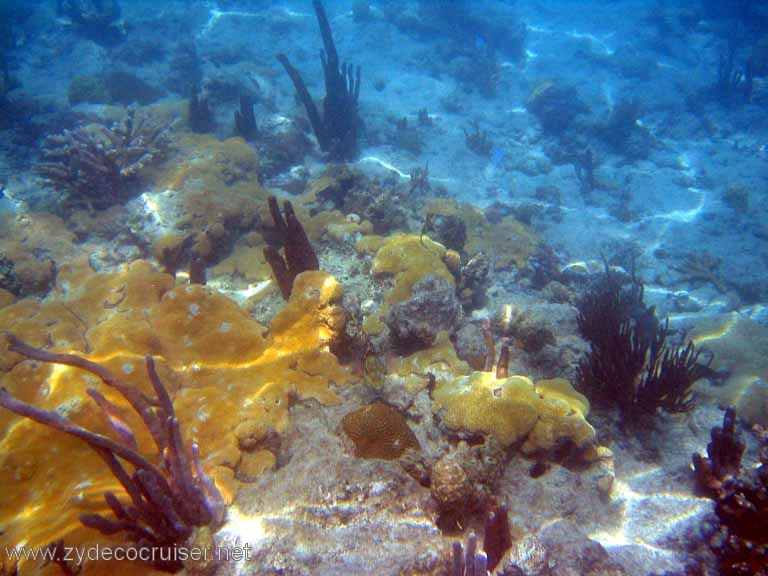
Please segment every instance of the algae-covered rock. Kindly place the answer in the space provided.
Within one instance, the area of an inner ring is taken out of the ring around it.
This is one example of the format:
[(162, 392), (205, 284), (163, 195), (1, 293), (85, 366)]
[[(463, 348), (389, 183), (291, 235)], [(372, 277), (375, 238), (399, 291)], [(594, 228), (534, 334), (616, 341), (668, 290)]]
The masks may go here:
[(429, 275), (418, 281), (413, 287), (413, 296), (405, 301), (396, 303), (390, 307), (387, 322), (391, 335), (401, 347), (430, 347), (435, 341), (438, 333), (442, 331), (453, 332), (461, 316), (461, 306), (454, 293), (454, 287), (445, 278), (435, 275)]

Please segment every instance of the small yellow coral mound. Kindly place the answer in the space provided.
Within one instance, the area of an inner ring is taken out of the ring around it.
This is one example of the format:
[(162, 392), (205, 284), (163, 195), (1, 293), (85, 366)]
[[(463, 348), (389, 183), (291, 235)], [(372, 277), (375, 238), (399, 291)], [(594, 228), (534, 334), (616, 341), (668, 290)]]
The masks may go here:
[[(351, 377), (328, 350), (344, 328), (344, 313), (339, 304), (343, 290), (331, 276), (321, 272), (308, 272), (297, 277), (291, 301), (266, 329), (231, 300), (207, 286), (173, 287), (172, 277), (156, 272), (147, 262), (136, 262), (115, 274), (96, 274), (77, 265), (61, 270), (56, 297), (42, 303), (26, 299), (0, 308), (0, 326), (39, 347), (54, 342), (57, 351), (76, 351), (106, 367), (150, 396), (152, 392), (142, 357), (148, 353), (154, 355), (160, 375), (171, 393), (185, 440), (198, 440), (205, 469), (213, 476), (227, 500), (233, 499), (238, 489), (238, 480), (251, 481), (276, 460), (253, 433), (250, 444), (241, 438), (243, 428), (283, 432), (288, 424), (290, 403), (297, 397), (312, 397), (323, 403), (339, 402), (330, 385), (346, 383)], [(123, 492), (98, 456), (82, 442), (0, 409), (0, 546), (43, 546), (60, 537), (70, 546), (106, 545), (116, 541), (79, 525), (77, 515), (87, 512), (105, 513), (104, 491)], [(3, 386), (15, 397), (45, 409), (56, 410), (79, 425), (102, 434), (113, 434), (103, 415), (84, 392), (92, 386), (120, 408), (124, 419), (136, 434), (141, 449), (152, 459), (153, 447), (138, 418), (115, 391), (79, 369), (23, 361), (3, 347), (0, 353)], [(87, 574), (153, 574), (146, 566), (135, 563), (93, 563), (86, 567)], [(20, 574), (40, 573), (33, 562), (22, 565)]]
[(523, 376), (514, 376), (498, 380), (493, 372), (474, 372), (469, 375), (446, 381), (434, 391), (435, 410), (441, 414), (444, 422), (448, 428), (495, 436), (502, 445), (507, 446), (523, 440), (522, 449), (526, 454), (552, 448), (559, 439), (569, 438), (578, 446), (584, 446), (594, 439), (595, 431), (585, 419), (588, 404), (583, 396), (574, 391), (566, 380), (543, 381), (541, 387), (535, 386), (531, 380)]
[(273, 318), (271, 325), (271, 339), (274, 349), (287, 349), (298, 351), (321, 349), (327, 350), (342, 334), (346, 323), (346, 316), (341, 304), (343, 293), (341, 285), (330, 275), (321, 271), (308, 271), (300, 274), (295, 278), (289, 304)]
[(433, 398), (442, 410), (444, 423), (451, 429), (461, 429), (476, 433), (492, 434), (506, 447), (528, 435), (538, 421), (538, 407), (540, 400), (536, 392), (532, 381), (524, 376), (513, 376), (499, 381), (492, 372), (475, 372), (468, 376), (461, 377), (445, 383), (434, 391)]
[(455, 280), (445, 263), (446, 248), (440, 244), (431, 240), (426, 236), (408, 234), (388, 237), (372, 236), (361, 239), (356, 246), (359, 253), (375, 253), (372, 270), (374, 276), (394, 275), (394, 286), (386, 297), (386, 304), (392, 304), (410, 298), (413, 286), (423, 277), (433, 274), (443, 277), (454, 286)]
[(241, 245), (236, 247), (232, 253), (220, 263), (213, 267), (212, 271), (215, 276), (224, 275), (230, 275), (234, 277), (239, 277), (250, 283), (256, 283), (270, 280), (272, 276), (272, 272), (263, 254), (264, 245), (256, 246), (249, 246)]
[(459, 376), (472, 374), (472, 368), (457, 356), (456, 352), (447, 332), (443, 331), (438, 334), (434, 345), (427, 349), (415, 352), (407, 356), (394, 358), (389, 367), (388, 381), (395, 379), (403, 379), (406, 387), (410, 392), (415, 393), (427, 386), (429, 373), (433, 375), (438, 386), (455, 379)]
[(539, 419), (531, 432), (527, 437), (522, 447), (523, 452), (530, 453), (542, 450), (548, 450), (554, 447), (559, 439), (566, 438), (572, 440), (576, 446), (584, 446), (593, 441), (595, 437), (595, 430), (585, 419), (589, 411), (589, 403), (586, 397), (574, 390), (571, 384), (567, 380), (561, 378), (552, 380), (543, 380), (536, 383), (535, 388), (541, 399), (538, 408)]

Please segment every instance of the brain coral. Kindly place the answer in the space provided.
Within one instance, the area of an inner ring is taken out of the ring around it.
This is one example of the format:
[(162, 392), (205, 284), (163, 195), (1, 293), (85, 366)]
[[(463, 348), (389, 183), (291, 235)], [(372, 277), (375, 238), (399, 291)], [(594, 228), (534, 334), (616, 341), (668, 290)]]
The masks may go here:
[(374, 458), (390, 460), (399, 458), (408, 448), (419, 449), (419, 443), (402, 414), (393, 408), (383, 403), (374, 403), (362, 407), (347, 414), (342, 421), (342, 429), (355, 445), (355, 455), (364, 458)]

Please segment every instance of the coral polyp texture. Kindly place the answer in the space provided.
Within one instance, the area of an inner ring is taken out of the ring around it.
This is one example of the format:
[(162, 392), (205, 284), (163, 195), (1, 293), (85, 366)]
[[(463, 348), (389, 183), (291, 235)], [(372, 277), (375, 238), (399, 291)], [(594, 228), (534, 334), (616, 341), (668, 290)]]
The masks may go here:
[(578, 447), (584, 447), (595, 440), (595, 431), (585, 418), (588, 413), (589, 405), (585, 397), (574, 390), (566, 380), (542, 381), (535, 385), (530, 379), (524, 376), (512, 376), (500, 379), (492, 372), (475, 372), (470, 375), (447, 380), (434, 390), (435, 409), (447, 427), (452, 430), (493, 436), (505, 447), (520, 442), (524, 453), (550, 450), (560, 440), (570, 440)]

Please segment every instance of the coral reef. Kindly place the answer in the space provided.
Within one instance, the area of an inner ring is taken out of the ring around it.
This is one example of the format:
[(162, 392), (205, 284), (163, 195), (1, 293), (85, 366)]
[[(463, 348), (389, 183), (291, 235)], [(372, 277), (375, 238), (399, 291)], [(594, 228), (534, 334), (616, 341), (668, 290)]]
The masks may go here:
[(716, 501), (715, 507), (718, 523), (710, 540), (710, 546), (718, 558), (719, 573), (725, 576), (738, 576), (745, 575), (764, 576), (768, 572), (768, 436), (762, 431), (759, 465), (753, 469), (741, 471), (741, 459), (745, 446), (735, 431), (735, 412), (729, 408), (725, 413), (722, 427), (714, 427), (711, 432), (712, 441), (708, 446), (708, 459), (694, 453), (693, 460), (699, 485)]
[(431, 467), (429, 475), (430, 492), (437, 504), (441, 515), (440, 524), (446, 527), (454, 528), (465, 523), (466, 518), (480, 510), (486, 509), (493, 501), (503, 469), (505, 460), (504, 447), (491, 435), (482, 443), (471, 446), (465, 442), (460, 442), (437, 460)]
[[(126, 507), (112, 492), (106, 492), (104, 498), (116, 519), (110, 519), (98, 514), (81, 515), (79, 519), (84, 525), (108, 535), (123, 532), (136, 548), (138, 557), (151, 559), (148, 563), (164, 571), (175, 572), (183, 568), (183, 563), (174, 558), (173, 549), (186, 544), (196, 527), (221, 525), (225, 512), (224, 503), (218, 488), (205, 473), (201, 464), (197, 444), (191, 444), (193, 472), (172, 402), (167, 389), (159, 378), (152, 356), (145, 357), (147, 372), (157, 397), (149, 398), (105, 368), (77, 355), (52, 353), (29, 345), (11, 336), (9, 350), (42, 362), (77, 367), (95, 375), (107, 386), (117, 390), (141, 418), (152, 437), (158, 453), (162, 455), (162, 467), (155, 465), (136, 450), (138, 445), (133, 431), (119, 416), (118, 408), (93, 388), (87, 390), (109, 421), (121, 441), (85, 430), (53, 411), (41, 409), (13, 398), (5, 388), (0, 388), (0, 406), (20, 415), (83, 440), (100, 456), (123, 487), (132, 504)], [(134, 466), (134, 473), (128, 474), (120, 459)]]
[(163, 121), (138, 112), (133, 108), (128, 108), (121, 120), (109, 126), (102, 124), (92, 124), (46, 138), (43, 153), (45, 160), (38, 165), (38, 169), (49, 187), (66, 194), (59, 201), (67, 207), (84, 206), (90, 209), (101, 209), (126, 201), (136, 190), (136, 186), (145, 168), (161, 159), (166, 152), (171, 125)]
[(264, 256), (272, 269), (274, 277), (285, 300), (289, 300), (295, 278), (302, 272), (319, 269), (319, 261), (303, 227), (296, 216), (290, 201), (284, 201), (284, 211), (285, 217), (281, 214), (277, 200), (274, 196), (270, 196), (268, 200), (270, 213), (273, 223), (273, 228), (276, 235), (283, 247), (284, 255), (280, 254), (277, 249), (272, 246), (264, 247)]
[(111, 46), (123, 40), (125, 36), (125, 31), (122, 24), (119, 20), (121, 13), (121, 9), (117, 0), (57, 0), (57, 11), (59, 15), (68, 17), (82, 34), (100, 44), (107, 46)]
[(721, 263), (721, 259), (706, 252), (703, 253), (688, 253), (682, 262), (671, 265), (673, 269), (680, 273), (685, 280), (691, 282), (698, 282), (711, 283), (720, 293), (726, 293), (728, 290), (726, 283), (718, 271)]
[(435, 412), (439, 414), (446, 427), (453, 430), (494, 436), (505, 447), (522, 441), (521, 449), (525, 454), (552, 449), (560, 439), (570, 439), (576, 446), (585, 447), (595, 440), (595, 431), (585, 418), (589, 409), (589, 403), (564, 380), (542, 381), (534, 385), (531, 380), (523, 376), (515, 376), (499, 379), (491, 372), (475, 372), (470, 375), (447, 380), (439, 384), (433, 394)]
[(335, 208), (346, 214), (356, 214), (362, 219), (370, 222), (377, 234), (383, 234), (393, 230), (407, 227), (408, 215), (403, 202), (397, 201), (398, 191), (383, 186), (378, 180), (369, 178), (359, 170), (350, 168), (346, 165), (331, 165), (316, 179), (309, 184), (306, 196), (315, 199), (318, 203), (331, 202)]
[(472, 124), (473, 132), (468, 132), (464, 127), (465, 143), (468, 149), (481, 156), (490, 156), (493, 146), (493, 142), (488, 137), (487, 131), (481, 131), (476, 121)]
[(425, 222), (438, 222), (443, 218), (455, 217), (463, 222), (466, 236), (462, 252), (472, 258), (482, 253), (489, 263), (495, 270), (505, 270), (515, 266), (521, 269), (526, 267), (529, 259), (536, 251), (541, 242), (537, 235), (527, 226), (510, 215), (504, 217), (496, 224), (489, 222), (482, 212), (473, 206), (452, 200), (433, 199), (428, 202), (425, 208)]
[[(266, 440), (270, 434), (283, 434), (288, 426), (290, 405), (298, 399), (313, 398), (326, 405), (340, 402), (330, 384), (345, 385), (350, 375), (327, 349), (343, 334), (344, 311), (340, 306), (341, 288), (327, 273), (307, 272), (297, 277), (290, 303), (271, 321), (269, 333), (233, 301), (205, 286), (182, 286), (174, 289), (172, 277), (155, 271), (147, 262), (138, 261), (114, 274), (95, 274), (81, 263), (60, 266), (55, 294), (45, 302), (21, 300), (0, 309), (0, 325), (35, 346), (52, 346), (63, 351), (88, 352), (88, 358), (116, 374), (147, 397), (154, 394), (142, 368), (144, 353), (156, 357), (157, 371), (167, 385), (184, 438), (196, 438), (201, 448), (201, 462), (229, 504), (243, 485), (258, 475), (258, 461), (262, 470), (275, 466), (275, 456)], [(14, 546), (23, 541), (38, 547), (62, 537), (71, 547), (111, 543), (110, 538), (78, 526), (78, 515), (110, 513), (101, 495), (118, 487), (98, 456), (79, 440), (62, 434), (41, 432), (40, 426), (4, 411), (0, 416), (4, 449), (0, 457), (0, 520), (3, 545)], [(84, 388), (92, 387), (119, 409), (120, 416), (135, 433), (141, 452), (151, 453), (153, 440), (116, 390), (89, 376), (85, 387), (81, 369), (26, 362), (16, 353), (3, 347), (0, 351), (3, 386), (20, 401), (64, 414), (73, 424), (106, 436), (115, 434), (102, 412), (92, 404)], [(119, 574), (148, 574), (129, 563), (120, 567)], [(243, 443), (243, 429), (249, 421), (261, 423)], [(116, 564), (106, 563), (96, 574), (114, 572)], [(47, 509), (59, 510), (55, 518), (42, 512)]]
[(340, 63), (329, 24), (322, 3), (318, 0), (314, 0), (313, 4), (323, 40), (324, 50), (321, 54), (321, 58), (325, 80), (326, 94), (323, 100), (323, 115), (319, 112), (298, 70), (292, 66), (287, 57), (283, 53), (277, 56), (293, 83), (299, 98), (304, 106), (321, 150), (327, 153), (331, 159), (342, 160), (354, 157), (357, 152), (358, 106), (361, 78), (360, 67)]
[(252, 140), (258, 137), (259, 132), (254, 113), (253, 102), (252, 98), (246, 94), (241, 94), (239, 100), (239, 109), (234, 112), (234, 120), (235, 134), (246, 140)]
[(527, 103), (528, 110), (538, 118), (544, 131), (556, 135), (560, 135), (567, 130), (577, 116), (588, 112), (589, 108), (579, 97), (574, 87), (562, 86), (550, 81), (546, 81), (537, 85), (530, 94)]
[(212, 131), (214, 124), (213, 112), (210, 107), (208, 96), (196, 85), (192, 85), (190, 91), (188, 109), (189, 126), (194, 133), (203, 134)]

